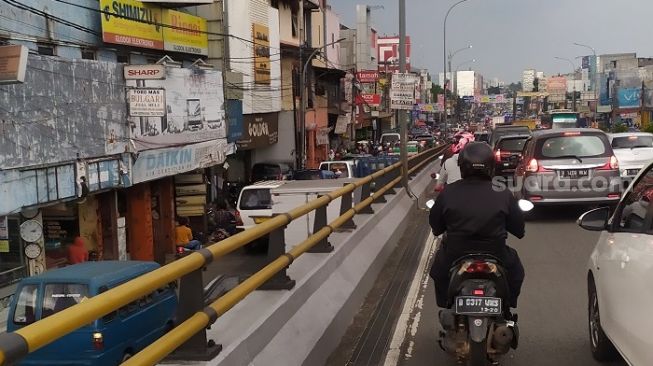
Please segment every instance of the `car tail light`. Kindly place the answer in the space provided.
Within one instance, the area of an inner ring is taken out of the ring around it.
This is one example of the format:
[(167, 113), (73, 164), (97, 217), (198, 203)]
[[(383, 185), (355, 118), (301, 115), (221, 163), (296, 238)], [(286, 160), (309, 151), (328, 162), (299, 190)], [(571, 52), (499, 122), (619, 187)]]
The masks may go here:
[(94, 349), (98, 350), (102, 350), (104, 345), (103, 340), (103, 334), (100, 332), (94, 332), (92, 335), (92, 340), (94, 348)]
[(606, 163), (606, 164), (598, 168), (598, 170), (615, 170), (619, 169), (619, 165), (618, 160), (616, 157), (617, 156), (612, 155)]
[(618, 193), (611, 193), (606, 196), (610, 199), (620, 198), (620, 194)]
[(543, 197), (542, 196), (534, 195), (535, 196), (530, 196), (527, 198), (531, 201), (539, 201), (543, 200)]
[(238, 226), (243, 226), (244, 224), (242, 220), (242, 218), (240, 212), (237, 210), (235, 210), (234, 213), (236, 224)]
[(533, 158), (529, 162), (526, 168), (526, 171), (534, 173), (541, 172), (551, 172), (551, 170), (542, 167), (537, 160)]
[(495, 153), (495, 158), (496, 162), (500, 162), (501, 160), (501, 151), (499, 148)]
[(492, 263), (484, 261), (470, 261), (464, 263), (461, 267), (459, 274), (464, 272), (469, 273), (496, 273), (497, 269), (496, 265)]

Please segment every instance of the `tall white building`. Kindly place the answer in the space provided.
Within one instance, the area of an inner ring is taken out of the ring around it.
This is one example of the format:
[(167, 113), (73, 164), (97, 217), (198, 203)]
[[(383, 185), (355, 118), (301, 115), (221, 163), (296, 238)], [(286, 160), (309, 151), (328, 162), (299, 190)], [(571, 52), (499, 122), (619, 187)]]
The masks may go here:
[(483, 87), (483, 76), (476, 71), (468, 70), (470, 71), (458, 71), (456, 75), (456, 90), (458, 96), (473, 96), (482, 93)]
[(532, 69), (528, 69), (523, 71), (522, 78), (522, 91), (526, 92), (530, 92), (533, 91), (534, 85), (534, 81), (537, 75), (536, 70)]

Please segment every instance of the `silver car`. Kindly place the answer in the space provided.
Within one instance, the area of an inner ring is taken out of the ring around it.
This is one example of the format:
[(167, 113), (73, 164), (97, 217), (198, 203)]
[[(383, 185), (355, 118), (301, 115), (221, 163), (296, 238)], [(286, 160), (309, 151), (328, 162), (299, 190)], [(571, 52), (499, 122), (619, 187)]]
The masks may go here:
[(620, 173), (621, 177), (629, 181), (633, 179), (642, 168), (648, 165), (653, 159), (653, 134), (644, 132), (627, 132), (623, 133), (618, 133), (610, 134), (609, 136), (614, 153), (617, 158), (619, 163)]
[(540, 130), (534, 131), (532, 137), (526, 141), (521, 159), (515, 171), (514, 188), (520, 198), (526, 199), (537, 205), (558, 204), (615, 204), (619, 201), (622, 184), (619, 174), (619, 165), (606, 134), (598, 129), (573, 129)]

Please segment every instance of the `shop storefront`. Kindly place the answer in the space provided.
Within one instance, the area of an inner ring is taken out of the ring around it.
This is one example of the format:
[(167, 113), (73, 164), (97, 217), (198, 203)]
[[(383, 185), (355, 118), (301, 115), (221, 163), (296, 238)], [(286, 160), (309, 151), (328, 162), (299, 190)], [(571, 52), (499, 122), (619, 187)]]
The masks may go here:
[(238, 151), (234, 159), (245, 163), (240, 170), (238, 166), (230, 162), (228, 174), (230, 180), (240, 182), (248, 182), (251, 175), (251, 168), (253, 164), (260, 162), (279, 161), (284, 159), (285, 155), (285, 148), (289, 146), (278, 146), (279, 138), (279, 112), (265, 113), (243, 115), (243, 133), (241, 137), (237, 142)]

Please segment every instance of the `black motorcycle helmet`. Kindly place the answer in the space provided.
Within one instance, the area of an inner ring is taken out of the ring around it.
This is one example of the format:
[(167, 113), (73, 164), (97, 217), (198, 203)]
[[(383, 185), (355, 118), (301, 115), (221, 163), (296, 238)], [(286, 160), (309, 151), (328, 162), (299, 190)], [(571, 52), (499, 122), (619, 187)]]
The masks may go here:
[(472, 177), (491, 178), (493, 174), (495, 161), (493, 152), (489, 145), (483, 142), (469, 142), (460, 153), (458, 159), (458, 164), (460, 168), (462, 179)]

